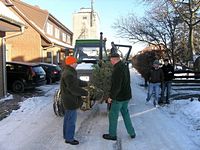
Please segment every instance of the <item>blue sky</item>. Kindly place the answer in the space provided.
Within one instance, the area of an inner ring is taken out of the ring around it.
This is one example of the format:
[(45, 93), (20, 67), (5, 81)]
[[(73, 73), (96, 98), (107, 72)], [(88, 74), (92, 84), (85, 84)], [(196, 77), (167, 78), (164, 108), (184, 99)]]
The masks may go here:
[[(134, 13), (141, 16), (143, 15), (143, 8), (140, 3), (136, 0), (94, 0), (94, 4), (93, 7), (95, 11), (99, 14), (101, 24), (100, 25), (100, 31), (103, 32), (104, 37), (106, 37), (109, 41), (113, 41), (116, 43), (124, 44), (122, 43), (128, 44), (128, 42), (123, 39), (118, 39), (116, 36), (116, 32), (112, 27), (117, 18), (122, 17), (124, 17), (130, 13)], [(41, 9), (45, 9), (47, 10), (55, 17), (67, 27), (72, 31), (72, 14), (75, 12), (79, 11), (81, 7), (88, 8), (90, 8), (91, 4), (91, 0), (21, 0), (29, 4), (34, 5), (38, 5)]]

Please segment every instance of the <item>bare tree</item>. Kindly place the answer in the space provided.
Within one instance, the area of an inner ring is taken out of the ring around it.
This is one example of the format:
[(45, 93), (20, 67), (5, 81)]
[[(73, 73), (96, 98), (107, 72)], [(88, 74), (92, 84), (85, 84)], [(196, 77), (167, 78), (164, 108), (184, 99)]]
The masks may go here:
[[(188, 26), (188, 37), (187, 52), (185, 53), (187, 61), (189, 61), (193, 60), (193, 53), (196, 52), (195, 45), (195, 40), (197, 40), (193, 38), (195, 38), (194, 31), (196, 27), (200, 21), (199, 13), (200, 5), (200, 0), (159, 0), (159, 2), (163, 2), (168, 3), (173, 7), (175, 11), (179, 16), (184, 23)], [(154, 4), (157, 0), (141, 0), (142, 2), (150, 4)]]
[(188, 25), (189, 29), (189, 34), (188, 47), (188, 51), (187, 55), (188, 61), (191, 60), (193, 60), (193, 52), (195, 51), (194, 48), (194, 29), (196, 25), (200, 22), (200, 18), (198, 16), (197, 18), (199, 12), (200, 6), (200, 0), (168, 0), (170, 3), (174, 8), (184, 22)]
[(178, 23), (178, 19), (174, 14), (174, 13), (171, 9), (167, 4), (168, 3), (164, 3), (160, 4), (153, 8), (155, 9), (150, 10), (145, 17), (138, 19), (134, 14), (130, 14), (128, 17), (124, 18), (124, 17), (117, 20), (113, 27), (117, 30), (118, 35), (123, 38), (126, 38), (130, 40), (134, 43), (139, 41), (154, 45), (164, 45), (164, 47), (167, 52), (168, 56), (173, 58), (174, 43), (175, 39), (175, 35), (176, 27)]

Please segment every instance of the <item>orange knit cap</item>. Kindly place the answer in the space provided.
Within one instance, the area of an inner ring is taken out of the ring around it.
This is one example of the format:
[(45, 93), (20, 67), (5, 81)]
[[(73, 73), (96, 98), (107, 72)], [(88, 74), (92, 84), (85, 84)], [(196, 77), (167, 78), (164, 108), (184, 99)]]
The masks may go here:
[(67, 56), (65, 59), (65, 63), (66, 65), (70, 65), (74, 63), (77, 63), (77, 59), (75, 57), (71, 56)]

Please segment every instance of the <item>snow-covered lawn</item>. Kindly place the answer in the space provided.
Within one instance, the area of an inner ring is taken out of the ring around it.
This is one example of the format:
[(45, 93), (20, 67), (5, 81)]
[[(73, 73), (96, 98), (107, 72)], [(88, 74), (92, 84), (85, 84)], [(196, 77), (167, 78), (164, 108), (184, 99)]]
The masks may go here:
[(25, 101), (21, 103), (20, 109), (13, 111), (10, 116), (0, 121), (0, 150), (62, 150), (66, 149), (73, 150), (77, 149), (82, 150), (110, 150), (114, 149), (133, 150), (180, 150), (200, 150), (200, 103), (196, 98), (192, 102), (189, 100), (176, 100), (166, 107), (154, 108), (152, 104), (145, 105), (145, 101), (147, 90), (140, 86), (143, 82), (140, 76), (134, 69), (130, 69), (132, 80), (132, 89), (133, 97), (130, 102), (129, 109), (134, 127), (137, 135), (135, 139), (131, 139), (126, 132), (121, 115), (119, 118), (118, 125), (118, 138), (117, 142), (102, 140), (102, 134), (107, 133), (108, 127), (108, 122), (106, 108), (105, 104), (100, 104), (90, 111), (85, 112), (79, 111), (78, 115), (76, 136), (80, 143), (78, 146), (72, 146), (64, 143), (62, 135), (62, 128), (63, 118), (55, 116), (52, 105), (53, 101), (53, 96), (55, 92), (59, 87), (59, 85), (45, 86), (39, 87), (47, 93), (42, 96), (29, 98)]

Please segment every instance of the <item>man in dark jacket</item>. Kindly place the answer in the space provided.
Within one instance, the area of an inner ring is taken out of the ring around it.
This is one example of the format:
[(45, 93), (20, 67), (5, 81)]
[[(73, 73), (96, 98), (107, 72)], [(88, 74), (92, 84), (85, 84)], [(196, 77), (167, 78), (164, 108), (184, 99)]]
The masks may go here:
[(110, 54), (114, 54), (117, 53), (117, 48), (115, 46), (114, 42), (111, 42), (111, 45)]
[(165, 103), (168, 104), (169, 104), (169, 100), (171, 89), (172, 80), (174, 77), (174, 69), (172, 65), (168, 63), (170, 62), (169, 61), (168, 59), (164, 59), (164, 63), (162, 67), (162, 68), (164, 75), (164, 81), (162, 85), (162, 87), (161, 98), (162, 96), (160, 104), (161, 103), (163, 103), (165, 95), (165, 90), (166, 92), (166, 96)]
[(147, 96), (146, 101), (147, 104), (150, 101), (151, 97), (153, 94), (153, 93), (155, 94), (155, 98), (153, 102), (154, 106), (157, 107), (158, 107), (158, 104), (160, 92), (160, 88), (161, 84), (163, 81), (164, 75), (163, 77), (163, 72), (161, 68), (158, 66), (160, 65), (158, 60), (155, 60), (153, 63), (153, 67), (150, 72), (148, 76), (150, 77), (148, 77), (149, 83)]
[(127, 131), (131, 138), (135, 138), (136, 135), (131, 121), (129, 112), (128, 107), (129, 100), (132, 98), (130, 82), (130, 75), (128, 66), (123, 63), (120, 59), (120, 58), (119, 54), (115, 53), (112, 53), (110, 58), (111, 62), (114, 66), (112, 76), (111, 83), (111, 87), (110, 94), (108, 99), (108, 103), (112, 103), (109, 112), (109, 134), (104, 134), (103, 137), (104, 139), (111, 140), (117, 140), (117, 127), (119, 112), (121, 112)]
[(68, 144), (76, 145), (80, 143), (78, 141), (74, 139), (75, 129), (76, 121), (77, 117), (77, 113), (76, 109), (80, 107), (82, 103), (81, 95), (82, 96), (87, 96), (88, 94), (89, 93), (80, 87), (87, 86), (87, 82), (79, 80), (77, 77), (77, 73), (75, 69), (77, 65), (77, 59), (72, 56), (67, 56), (65, 60), (65, 64), (66, 64), (63, 69), (61, 80), (61, 86), (60, 84), (61, 92), (61, 97), (65, 111), (63, 127), (63, 136), (65, 140), (65, 143), (70, 143)]

